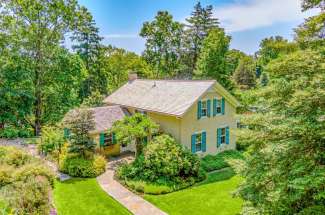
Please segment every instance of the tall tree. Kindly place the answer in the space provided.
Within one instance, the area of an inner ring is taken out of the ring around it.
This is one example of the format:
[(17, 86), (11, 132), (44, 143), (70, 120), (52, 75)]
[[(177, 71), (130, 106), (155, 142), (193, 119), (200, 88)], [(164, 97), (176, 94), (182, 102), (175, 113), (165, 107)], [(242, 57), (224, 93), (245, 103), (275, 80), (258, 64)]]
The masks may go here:
[(102, 60), (102, 68), (108, 78), (110, 84), (109, 89), (110, 93), (125, 83), (128, 79), (128, 73), (136, 73), (139, 77), (144, 78), (150, 78), (152, 75), (152, 71), (150, 65), (140, 56), (132, 52), (127, 51), (122, 49), (109, 46), (104, 48), (104, 54)]
[(325, 1), (323, 0), (303, 0), (302, 3), (302, 10), (305, 11), (309, 9), (316, 8), (320, 8), (321, 10), (320, 14), (310, 17), (305, 20), (305, 22), (298, 26), (295, 30), (296, 36), (295, 34), (295, 39), (299, 44), (302, 49), (311, 48), (317, 49), (325, 46)]
[(246, 57), (241, 58), (237, 67), (234, 73), (234, 79), (237, 85), (246, 88), (250, 88), (256, 85), (255, 67), (255, 63), (252, 57), (248, 56), (244, 56)]
[(153, 66), (154, 70), (154, 75), (156, 78), (163, 77), (172, 77), (177, 75), (181, 70), (180, 54), (181, 50), (183, 27), (181, 23), (174, 21), (172, 16), (166, 11), (159, 11), (156, 16), (154, 21), (150, 22), (145, 22), (139, 35), (146, 39), (146, 48), (143, 54), (144, 57), (149, 64)]
[(325, 10), (325, 4), (324, 0), (302, 0), (302, 10), (305, 11), (309, 9), (316, 8), (321, 8), (321, 10)]
[(289, 41), (280, 36), (276, 36), (274, 37), (266, 38), (261, 41), (259, 51), (256, 53), (258, 58), (258, 63), (263, 66), (264, 66), (272, 60), (277, 58), (281, 55), (285, 55), (294, 51), (298, 50), (298, 48), (297, 44), (293, 42), (289, 42)]
[(15, 48), (18, 49), (21, 54), (30, 58), (31, 60), (31, 68), (33, 72), (32, 76), (34, 91), (35, 102), (33, 107), (35, 120), (34, 121), (35, 135), (40, 135), (41, 129), (42, 109), (44, 92), (44, 87), (46, 84), (46, 78), (51, 71), (52, 61), (53, 55), (55, 55), (65, 33), (72, 30), (75, 25), (76, 17), (78, 17), (78, 5), (76, 0), (51, 0), (53, 1), (41, 0), (37, 1), (31, 0), (3, 0), (1, 3), (1, 9), (0, 24), (2, 29), (6, 29), (6, 31), (2, 31), (3, 34), (7, 34)]
[(215, 79), (222, 85), (228, 89), (231, 89), (232, 87), (230, 76), (227, 72), (226, 65), (226, 54), (229, 48), (230, 37), (225, 34), (224, 30), (219, 28), (220, 29), (212, 29), (207, 36), (203, 42), (203, 46), (198, 60), (196, 69), (195, 74), (197, 78), (206, 78)]
[(211, 4), (205, 7), (202, 7), (200, 2), (196, 2), (198, 3), (194, 6), (194, 10), (191, 14), (191, 17), (187, 18), (186, 20), (188, 24), (186, 24), (187, 29), (186, 34), (185, 42), (188, 49), (189, 60), (191, 71), (194, 71), (204, 40), (207, 36), (210, 30), (214, 28), (219, 28), (219, 20), (213, 17), (213, 8)]
[(89, 76), (85, 81), (81, 89), (81, 97), (84, 98), (90, 95), (92, 91), (96, 91), (97, 90), (103, 94), (107, 94), (107, 80), (103, 74), (100, 65), (101, 43), (102, 39), (99, 35), (99, 30), (96, 26), (96, 24), (91, 14), (85, 7), (81, 7), (80, 12), (80, 16), (83, 17), (78, 24), (77, 29), (73, 34), (71, 38), (75, 43), (72, 47), (75, 52), (79, 54), (81, 58), (84, 62), (87, 70), (88, 70)]
[(232, 49), (228, 51), (226, 55), (226, 63), (227, 73), (230, 75), (232, 75), (235, 71), (239, 63), (240, 59), (246, 56), (247, 56), (244, 52), (234, 49)]
[(243, 117), (242, 122), (248, 126), (239, 137), (240, 141), (249, 145), (245, 167), (242, 173), (245, 179), (239, 190), (239, 194), (248, 203), (245, 208), (251, 211), (256, 210), (260, 214), (324, 214), (325, 210), (325, 159), (324, 155), (325, 147), (325, 116), (325, 79), (324, 54), (316, 51), (304, 50), (281, 57), (269, 63), (266, 69), (272, 80), (267, 87), (259, 89), (253, 96), (258, 99), (252, 105), (259, 107), (256, 112)]

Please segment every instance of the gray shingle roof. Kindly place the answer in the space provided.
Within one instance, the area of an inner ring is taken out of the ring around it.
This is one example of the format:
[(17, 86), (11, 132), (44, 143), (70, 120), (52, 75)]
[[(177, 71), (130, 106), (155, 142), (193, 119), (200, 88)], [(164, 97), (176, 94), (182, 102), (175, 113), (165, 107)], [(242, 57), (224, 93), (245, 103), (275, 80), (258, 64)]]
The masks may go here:
[[(111, 128), (114, 122), (120, 120), (124, 118), (124, 116), (129, 115), (128, 111), (117, 105), (113, 105), (115, 106), (109, 106), (92, 108), (88, 108), (88, 110), (92, 111), (93, 117), (95, 124), (95, 130), (91, 132), (93, 133), (102, 132), (102, 131), (106, 131)], [(77, 113), (76, 109), (68, 112), (66, 116), (70, 116), (70, 117)]]
[(180, 116), (184, 114), (193, 104), (198, 99), (214, 85), (217, 81), (211, 80), (204, 81), (200, 80), (148, 80), (136, 79), (136, 80), (128, 82), (105, 99), (104, 102), (108, 104), (114, 104), (128, 107), (132, 107), (144, 110), (166, 114), (171, 115)]

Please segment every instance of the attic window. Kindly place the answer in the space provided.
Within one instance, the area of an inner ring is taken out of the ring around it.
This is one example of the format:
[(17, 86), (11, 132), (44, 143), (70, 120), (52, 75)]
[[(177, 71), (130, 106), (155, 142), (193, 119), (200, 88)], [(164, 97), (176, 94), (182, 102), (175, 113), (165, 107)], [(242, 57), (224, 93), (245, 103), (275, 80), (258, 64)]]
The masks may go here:
[(202, 100), (201, 113), (201, 117), (206, 117), (207, 115), (207, 102), (205, 99), (203, 102)]

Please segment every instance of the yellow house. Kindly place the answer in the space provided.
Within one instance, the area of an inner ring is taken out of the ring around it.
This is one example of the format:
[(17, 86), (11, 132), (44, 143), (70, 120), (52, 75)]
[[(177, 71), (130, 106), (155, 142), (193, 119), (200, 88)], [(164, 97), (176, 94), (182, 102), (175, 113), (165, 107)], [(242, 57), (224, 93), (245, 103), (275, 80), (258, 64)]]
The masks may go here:
[(163, 131), (170, 134), (180, 143), (191, 150), (194, 153), (201, 155), (210, 154), (214, 154), (222, 151), (236, 148), (235, 131), (237, 124), (235, 116), (236, 108), (239, 104), (237, 100), (215, 80), (147, 80), (137, 79), (136, 75), (131, 75), (128, 82), (113, 93), (103, 101), (110, 106), (118, 106), (130, 113), (140, 112), (148, 115), (154, 121), (159, 124)]
[[(109, 106), (92, 108), (88, 108), (89, 111), (91, 111), (93, 120), (95, 125), (94, 130), (90, 131), (90, 134), (93, 138), (97, 145), (96, 150), (100, 153), (106, 155), (119, 155), (121, 151), (133, 151), (132, 145), (126, 146), (121, 146), (116, 142), (114, 134), (110, 130), (114, 122), (122, 119), (126, 116), (131, 114), (126, 109), (121, 107), (117, 105)], [(78, 108), (67, 113), (65, 117), (75, 117), (78, 113)], [(65, 128), (65, 135), (69, 137), (69, 130)]]

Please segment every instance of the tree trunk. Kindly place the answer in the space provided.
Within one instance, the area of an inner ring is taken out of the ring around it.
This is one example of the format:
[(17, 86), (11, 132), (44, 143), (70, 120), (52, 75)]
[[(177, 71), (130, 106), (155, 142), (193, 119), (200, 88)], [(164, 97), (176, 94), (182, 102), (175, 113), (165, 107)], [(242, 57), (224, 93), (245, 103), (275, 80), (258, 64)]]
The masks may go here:
[[(41, 132), (41, 101), (41, 94), (40, 89), (36, 89), (35, 96), (36, 98), (34, 106), (35, 106), (35, 125), (34, 132), (35, 136), (40, 136)], [(35, 86), (38, 87), (40, 86)]]
[(142, 154), (142, 147), (143, 149), (142, 144), (141, 139), (140, 141), (137, 137), (135, 144), (136, 144), (136, 152), (135, 156), (137, 157)]

